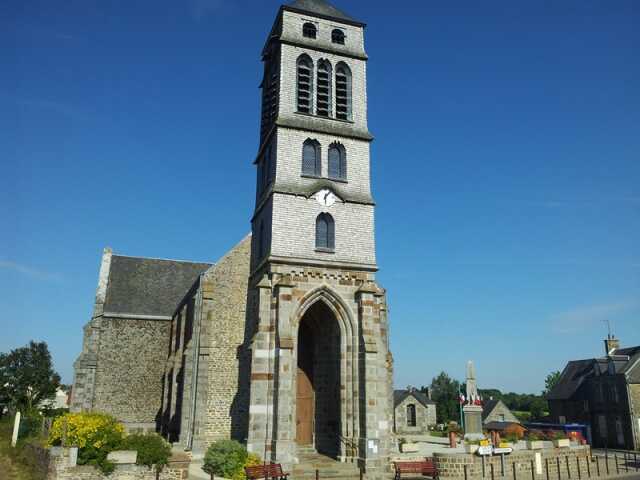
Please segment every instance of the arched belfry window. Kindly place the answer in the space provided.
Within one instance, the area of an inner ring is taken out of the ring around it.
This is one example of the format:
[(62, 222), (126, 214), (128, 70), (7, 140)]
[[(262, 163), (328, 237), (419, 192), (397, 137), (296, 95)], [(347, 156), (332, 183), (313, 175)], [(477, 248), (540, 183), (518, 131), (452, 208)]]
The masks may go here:
[(316, 26), (312, 23), (311, 22), (307, 22), (303, 24), (303, 36), (307, 38), (315, 39), (317, 35), (317, 30)]
[(298, 112), (307, 113), (312, 113), (312, 97), (313, 75), (313, 63), (310, 57), (303, 55), (298, 58), (297, 65), (297, 108)]
[(332, 68), (330, 62), (326, 60), (319, 60), (317, 68), (317, 83), (316, 106), (316, 114), (320, 116), (329, 117), (331, 113), (331, 101), (332, 97), (331, 92), (331, 86)]
[(342, 144), (334, 143), (330, 145), (328, 153), (328, 177), (332, 179), (346, 180), (347, 176), (346, 150)]
[(316, 220), (316, 249), (329, 250), (333, 251), (335, 248), (335, 224), (332, 216), (327, 213), (321, 213)]
[(302, 174), (312, 176), (321, 176), (321, 157), (320, 144), (315, 140), (306, 140), (303, 145), (302, 158)]
[(336, 118), (344, 120), (351, 120), (352, 114), (352, 78), (351, 71), (345, 63), (340, 62), (336, 67)]
[(332, 43), (342, 45), (346, 44), (345, 43), (345, 35), (343, 31), (339, 29), (334, 29), (332, 32)]
[(406, 408), (407, 410), (407, 426), (411, 427), (415, 427), (417, 422), (416, 421), (416, 409), (415, 404), (408, 404)]

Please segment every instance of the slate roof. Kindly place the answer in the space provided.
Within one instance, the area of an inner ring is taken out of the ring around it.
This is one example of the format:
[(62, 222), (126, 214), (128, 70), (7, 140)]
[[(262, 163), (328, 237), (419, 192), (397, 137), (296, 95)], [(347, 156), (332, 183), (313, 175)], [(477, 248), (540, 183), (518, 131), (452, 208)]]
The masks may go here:
[(356, 20), (329, 3), (324, 0), (294, 0), (282, 8), (299, 12), (308, 13), (317, 16), (353, 24), (364, 25), (362, 22)]
[(545, 396), (549, 400), (565, 400), (570, 398), (575, 393), (585, 380), (593, 371), (595, 363), (595, 359), (580, 360), (571, 361), (567, 364), (554, 388)]
[(191, 262), (112, 255), (104, 309), (104, 313), (117, 313), (135, 315), (164, 316), (172, 316), (176, 307), (200, 275), (213, 265), (209, 263), (197, 263)]
[(428, 407), (428, 405), (435, 405), (435, 402), (430, 399), (423, 393), (419, 391), (399, 390), (394, 390), (393, 394), (394, 400), (394, 408), (396, 407), (409, 396), (412, 396), (425, 407)]
[(484, 421), (489, 414), (493, 411), (498, 404), (499, 400), (494, 399), (490, 399), (490, 400), (484, 402), (482, 414), (482, 420)]

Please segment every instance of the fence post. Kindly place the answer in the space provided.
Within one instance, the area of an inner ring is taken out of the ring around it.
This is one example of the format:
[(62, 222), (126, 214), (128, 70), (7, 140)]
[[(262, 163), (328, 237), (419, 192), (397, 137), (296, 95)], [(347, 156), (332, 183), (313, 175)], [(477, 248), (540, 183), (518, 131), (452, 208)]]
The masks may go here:
[(316, 469), (315, 472), (315, 479), (318, 480), (319, 480), (319, 469)]
[(620, 473), (619, 468), (619, 464), (617, 454), (614, 454), (614, 460), (616, 467), (616, 473), (618, 474)]
[(578, 480), (581, 480), (581, 474), (580, 461), (579, 457), (576, 457), (577, 468)]
[(598, 456), (594, 457), (596, 458), (597, 474), (598, 477), (602, 476), (601, 475), (599, 462), (599, 458)]
[(569, 463), (569, 455), (565, 456), (565, 461), (567, 472), (568, 478), (571, 479), (571, 475)]
[(558, 457), (556, 457), (557, 470), (558, 480), (562, 479), (561, 478), (560, 463), (560, 458)]
[(466, 463), (464, 466), (464, 479), (467, 480), (468, 480), (468, 466)]
[(546, 476), (547, 480), (551, 480), (549, 478), (549, 465), (548, 458), (545, 459)]
[(513, 469), (513, 476), (514, 480), (517, 480), (517, 473), (516, 465), (515, 461), (512, 465)]
[(634, 461), (636, 472), (639, 470), (639, 466), (637, 458), (637, 454), (635, 452), (634, 454)]
[(589, 456), (587, 456), (586, 459), (587, 470), (587, 474), (588, 478), (591, 478), (591, 474), (590, 463), (591, 460)]
[(534, 461), (532, 460), (530, 461), (531, 469), (531, 474), (532, 480), (535, 480), (535, 474), (534, 465)]
[(495, 480), (494, 469), (494, 465), (492, 461), (490, 464), (490, 466), (491, 480)]
[(606, 472), (608, 476), (610, 472), (609, 470), (608, 457), (607, 452), (606, 451), (605, 454), (605, 460)]

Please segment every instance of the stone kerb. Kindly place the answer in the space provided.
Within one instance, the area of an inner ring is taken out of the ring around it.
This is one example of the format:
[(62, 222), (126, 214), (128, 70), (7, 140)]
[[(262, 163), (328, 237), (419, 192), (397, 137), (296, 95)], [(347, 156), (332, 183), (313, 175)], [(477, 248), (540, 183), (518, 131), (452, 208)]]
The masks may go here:
[(88, 465), (75, 465), (73, 448), (53, 447), (42, 451), (48, 451), (49, 464), (48, 464), (46, 480), (186, 480), (188, 476), (188, 470), (191, 459), (185, 455), (175, 455), (169, 459), (169, 463), (160, 473), (156, 478), (155, 469), (151, 469), (145, 466), (135, 464), (135, 452), (123, 451), (109, 454), (116, 462), (115, 470), (108, 476), (104, 475), (95, 467)]
[(596, 477), (596, 466), (591, 460), (590, 450), (589, 446), (575, 446), (570, 448), (535, 450), (517, 450), (503, 457), (498, 455), (483, 457), (474, 454), (434, 453), (434, 461), (439, 472), (440, 478), (463, 479), (487, 479), (504, 478), (530, 480), (566, 480)]

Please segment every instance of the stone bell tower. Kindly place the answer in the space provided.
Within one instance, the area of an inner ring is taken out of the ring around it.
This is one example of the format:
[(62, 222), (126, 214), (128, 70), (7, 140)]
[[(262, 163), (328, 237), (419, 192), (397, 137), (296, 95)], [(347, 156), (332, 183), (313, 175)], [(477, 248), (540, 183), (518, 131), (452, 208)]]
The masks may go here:
[(391, 442), (392, 392), (392, 361), (388, 346), (388, 328), (385, 292), (375, 281), (374, 203), (370, 188), (370, 144), (373, 138), (367, 128), (366, 68), (368, 59), (364, 49), (364, 24), (350, 17), (323, 0), (297, 0), (281, 7), (263, 50), (262, 113), (259, 150), (256, 157), (257, 177), (256, 204), (252, 222), (252, 253), (247, 322), (251, 354), (248, 450), (290, 467), (298, 463), (300, 454), (309, 451), (361, 466), (372, 479), (383, 474)]

